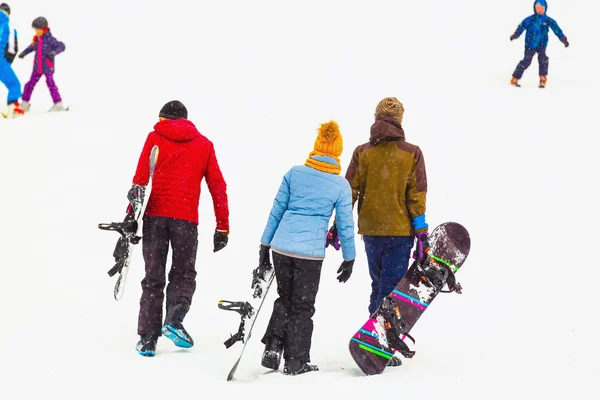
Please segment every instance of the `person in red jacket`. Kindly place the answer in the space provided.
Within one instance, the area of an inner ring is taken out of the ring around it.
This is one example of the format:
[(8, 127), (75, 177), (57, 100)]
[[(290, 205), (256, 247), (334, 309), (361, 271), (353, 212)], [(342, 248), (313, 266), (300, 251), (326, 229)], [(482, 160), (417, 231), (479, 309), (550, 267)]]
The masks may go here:
[[(190, 308), (196, 285), (196, 272), (195, 267), (198, 242), (198, 209), (202, 178), (205, 179), (213, 200), (216, 219), (216, 228), (214, 236), (214, 252), (220, 251), (228, 244), (229, 222), (228, 201), (225, 182), (219, 167), (212, 142), (198, 132), (194, 124), (187, 119), (187, 109), (180, 101), (171, 101), (162, 108), (159, 114), (160, 120), (146, 139), (128, 197), (130, 201), (140, 196), (142, 190), (149, 182), (149, 160), (152, 147), (158, 145), (159, 155), (154, 174), (152, 189), (143, 218), (143, 240), (142, 250), (145, 263), (145, 277), (142, 281), (142, 291), (138, 324), (139, 341), (135, 349), (143, 356), (154, 356), (158, 338), (163, 334), (179, 347), (186, 348), (193, 347), (194, 341), (181, 324)], [(172, 264), (168, 276), (169, 283), (166, 288), (166, 317), (162, 323), (166, 267), (169, 244), (172, 248)]]

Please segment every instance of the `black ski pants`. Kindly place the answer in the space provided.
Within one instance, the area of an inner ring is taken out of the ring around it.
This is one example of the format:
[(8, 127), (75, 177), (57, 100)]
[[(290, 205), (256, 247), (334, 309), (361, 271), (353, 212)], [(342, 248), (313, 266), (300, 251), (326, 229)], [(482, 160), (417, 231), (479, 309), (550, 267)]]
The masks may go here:
[(196, 287), (196, 272), (195, 267), (198, 243), (198, 232), (196, 223), (177, 219), (162, 217), (146, 217), (143, 221), (143, 231), (142, 248), (145, 265), (145, 278), (141, 281), (142, 292), (138, 322), (138, 335), (147, 334), (160, 335), (163, 322), (163, 310), (164, 290), (166, 283), (166, 267), (169, 244), (172, 248), (172, 264), (168, 276), (166, 311), (175, 306), (185, 310), (184, 315), (189, 310)]
[(322, 263), (322, 260), (309, 260), (286, 256), (273, 252), (273, 261), (276, 277), (279, 298), (275, 301), (273, 311), (265, 334), (262, 340), (264, 344), (272, 337), (278, 337), (284, 341), (284, 359), (294, 358), (309, 363), (313, 324), (312, 318), (315, 312), (314, 306), (319, 286)]

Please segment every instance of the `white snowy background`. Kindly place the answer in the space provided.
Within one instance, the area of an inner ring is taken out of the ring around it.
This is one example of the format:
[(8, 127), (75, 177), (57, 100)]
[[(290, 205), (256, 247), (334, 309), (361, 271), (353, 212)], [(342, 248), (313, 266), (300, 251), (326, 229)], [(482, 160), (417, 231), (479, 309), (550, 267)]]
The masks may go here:
[[(548, 14), (557, 20), (572, 44), (567, 49), (550, 33), (550, 71), (547, 89), (537, 89), (537, 58), (522, 80), (523, 89), (510, 88), (508, 81), (523, 52), (523, 39), (508, 41), (520, 21), (532, 13), (533, 0), (378, 1), (135, 1), (11, 0), (12, 18), (24, 49), (33, 34), (31, 20), (45, 15), (55, 36), (66, 44), (67, 51), (57, 57), (55, 78), (70, 113), (45, 114), (52, 104), (43, 78), (32, 96), (32, 114), (18, 120), (1, 120), (0, 205), (2, 212), (0, 275), (0, 399), (95, 399), (290, 398), (533, 399), (595, 398), (598, 367), (597, 251), (598, 115), (598, 2), (590, 0), (550, 0)], [(470, 230), (473, 250), (458, 277), (465, 294), (439, 298), (412, 331), (417, 341), (415, 358), (379, 376), (364, 377), (347, 352), (348, 341), (367, 316), (370, 282), (363, 244), (357, 235), (358, 256), (353, 277), (344, 285), (335, 280), (342, 253), (328, 251), (317, 300), (311, 359), (322, 371), (292, 378), (260, 367), (261, 337), (276, 293), (270, 293), (234, 382), (224, 381), (242, 345), (226, 350), (222, 342), (238, 329), (238, 314), (218, 310), (218, 300), (251, 300), (251, 271), (257, 264), (259, 240), (282, 175), (294, 164), (302, 164), (312, 147), (319, 123), (337, 119), (345, 139), (344, 173), (354, 147), (367, 141), (376, 103), (385, 96), (397, 96), (405, 105), (404, 125), (408, 141), (418, 144), (424, 152), (429, 182), (427, 218), (431, 227), (445, 221), (459, 221)], [(161, 105), (172, 99), (182, 100), (200, 131), (213, 141), (228, 186), (231, 214), (230, 246), (218, 254), (212, 253), (212, 234), (215, 226), (211, 197), (203, 184), (200, 213), (197, 292), (186, 325), (197, 345), (184, 352), (162, 337), (154, 359), (140, 357), (135, 350), (137, 315), (143, 264), (138, 247), (122, 302), (112, 298), (113, 281), (107, 275), (117, 234), (97, 230), (97, 224), (123, 218), (127, 194), (145, 137), (151, 131)], [(33, 60), (31, 56), (13, 64), (23, 84), (28, 80)]]

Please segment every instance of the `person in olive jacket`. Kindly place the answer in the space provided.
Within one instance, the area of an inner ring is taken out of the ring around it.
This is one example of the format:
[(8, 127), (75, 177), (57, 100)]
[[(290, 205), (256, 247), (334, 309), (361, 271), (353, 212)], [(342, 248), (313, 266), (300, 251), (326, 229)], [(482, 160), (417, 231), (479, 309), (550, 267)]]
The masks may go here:
[[(368, 310), (371, 315), (375, 312), (385, 296), (389, 295), (407, 271), (410, 258), (410, 253), (416, 235), (418, 241), (416, 257), (422, 258), (429, 247), (428, 234), (428, 226), (425, 220), (427, 184), (425, 163), (421, 148), (406, 141), (402, 124), (404, 109), (402, 103), (392, 96), (380, 101), (376, 108), (375, 121), (371, 128), (369, 141), (357, 147), (354, 152), (346, 176), (352, 188), (353, 206), (358, 201), (358, 233), (363, 235), (370, 274), (372, 280), (370, 300)], [(337, 226), (333, 225), (327, 241), (337, 247)]]

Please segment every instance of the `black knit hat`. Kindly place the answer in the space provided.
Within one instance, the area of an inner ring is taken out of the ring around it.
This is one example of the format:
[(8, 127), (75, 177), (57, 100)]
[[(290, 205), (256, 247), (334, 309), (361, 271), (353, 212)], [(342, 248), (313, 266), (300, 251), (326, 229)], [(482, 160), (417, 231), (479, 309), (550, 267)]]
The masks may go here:
[(43, 29), (48, 27), (48, 21), (43, 17), (39, 17), (35, 19), (34, 19), (32, 23), (32, 28), (39, 29)]
[(185, 106), (179, 101), (174, 100), (165, 104), (160, 111), (159, 116), (160, 117), (173, 120), (176, 119), (187, 119), (188, 112)]
[(1, 3), (3, 4), (0, 4), (0, 10), (1, 10), (5, 11), (7, 15), (10, 15), (11, 11), (9, 5), (5, 3)]

